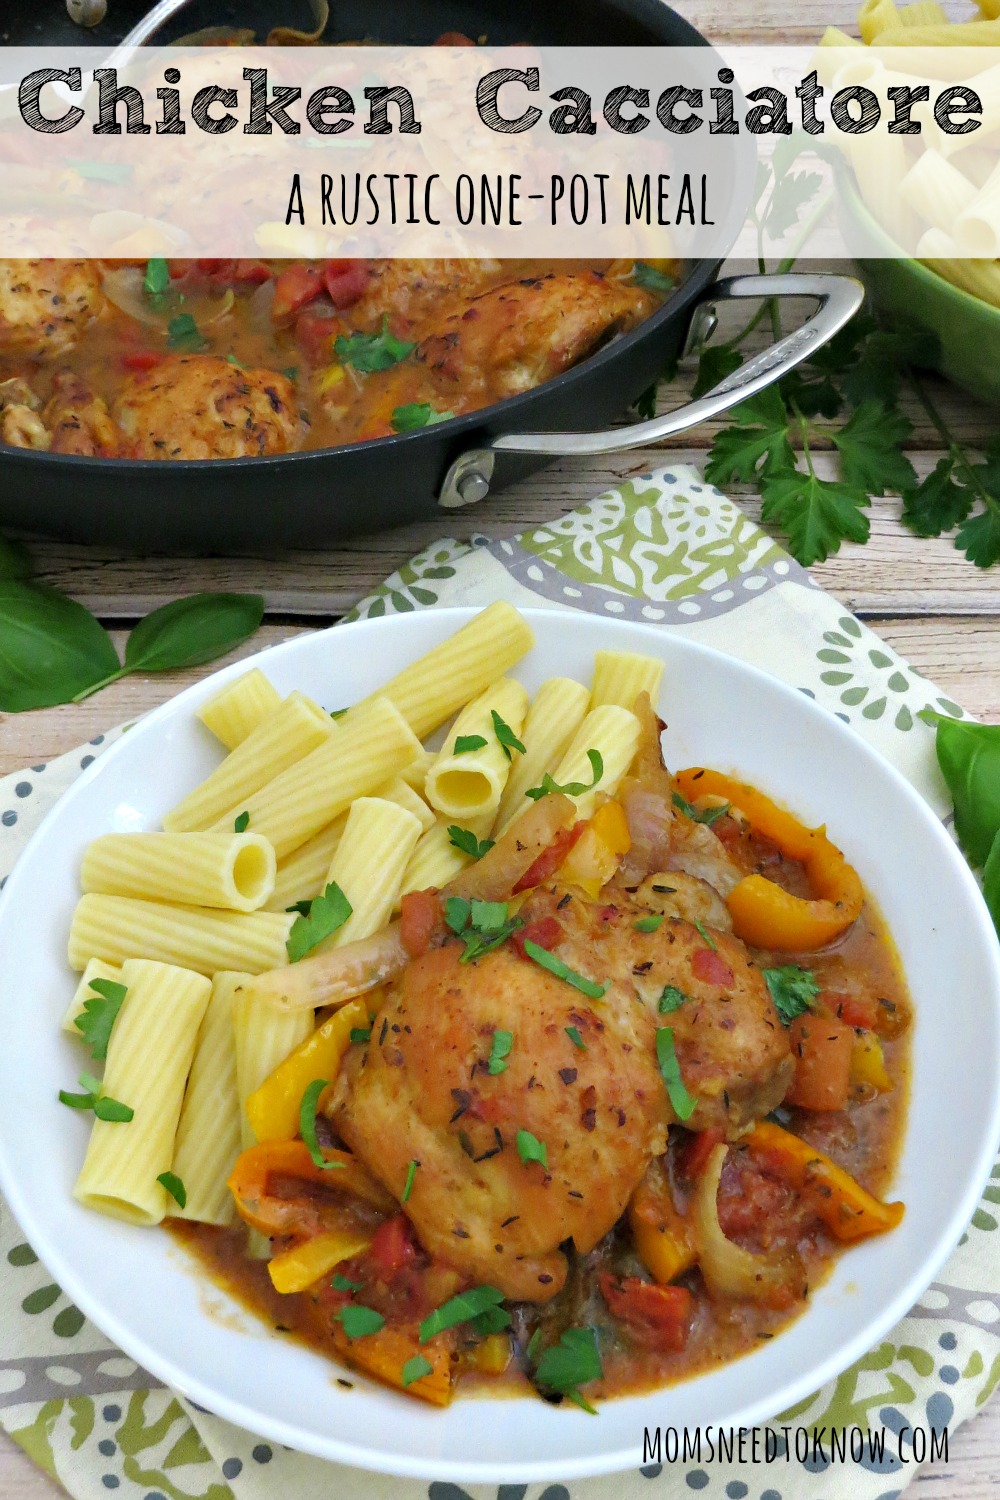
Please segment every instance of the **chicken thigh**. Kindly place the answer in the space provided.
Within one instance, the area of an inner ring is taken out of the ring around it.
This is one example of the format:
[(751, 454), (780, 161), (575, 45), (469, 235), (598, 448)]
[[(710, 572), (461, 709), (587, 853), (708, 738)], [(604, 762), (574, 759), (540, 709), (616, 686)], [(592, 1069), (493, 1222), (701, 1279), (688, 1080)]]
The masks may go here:
[(238, 458), (290, 452), (300, 447), (306, 429), (293, 383), (284, 375), (269, 369), (244, 369), (216, 356), (198, 354), (168, 357), (146, 371), (131, 376), (114, 402), (112, 414), (124, 436), (123, 452), (130, 457), (145, 459), (181, 459)]
[(50, 363), (63, 358), (74, 349), (83, 331), (103, 311), (105, 304), (97, 264), (84, 260), (0, 260), (0, 359), (35, 359)]

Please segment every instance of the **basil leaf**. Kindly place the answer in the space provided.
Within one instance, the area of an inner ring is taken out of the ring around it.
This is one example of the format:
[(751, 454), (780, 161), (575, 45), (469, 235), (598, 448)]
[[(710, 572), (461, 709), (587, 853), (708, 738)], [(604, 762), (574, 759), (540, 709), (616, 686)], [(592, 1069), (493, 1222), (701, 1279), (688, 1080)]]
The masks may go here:
[(174, 1200), (181, 1209), (185, 1208), (187, 1200), (186, 1188), (182, 1180), (174, 1173), (166, 1171), (158, 1175), (157, 1180)]
[(420, 1165), (419, 1161), (415, 1159), (411, 1159), (408, 1165), (407, 1174), (403, 1192), (400, 1201), (402, 1203), (406, 1203), (409, 1199), (411, 1195), (417, 1169)]
[(961, 847), (971, 865), (979, 869), (986, 863), (1000, 827), (1000, 725), (987, 725), (937, 716), (936, 751), (939, 765), (952, 797), (955, 810), (955, 828)]
[(671, 1027), (660, 1027), (656, 1034), (656, 1050), (659, 1069), (666, 1085), (668, 1096), (675, 1113), (682, 1122), (689, 1119), (697, 1105), (697, 1101), (688, 1092), (683, 1081), (675, 1049), (673, 1031)]
[(307, 1087), (302, 1096), (299, 1114), (299, 1125), (301, 1138), (308, 1149), (313, 1164), (323, 1170), (336, 1169), (343, 1165), (339, 1162), (328, 1162), (324, 1157), (316, 1135), (316, 1116), (319, 1099), (322, 1093), (329, 1085), (328, 1080), (315, 1078)]
[(0, 710), (11, 713), (68, 703), (119, 671), (118, 656), (108, 633), (84, 606), (45, 586), (13, 580), (0, 583)]
[(505, 1295), (495, 1287), (484, 1285), (467, 1290), (450, 1299), (424, 1319), (419, 1328), (419, 1342), (425, 1343), (436, 1334), (473, 1319), (490, 1309), (500, 1307)]
[(587, 1050), (586, 1044), (583, 1040), (579, 1029), (575, 1025), (571, 1025), (564, 1028), (574, 1046), (581, 1050)]
[(402, 1389), (406, 1389), (413, 1383), (427, 1375), (433, 1373), (433, 1366), (424, 1356), (418, 1354), (408, 1359), (402, 1367), (401, 1380)]
[(540, 1141), (530, 1132), (524, 1129), (518, 1129), (516, 1137), (516, 1147), (522, 1163), (527, 1164), (538, 1161), (548, 1172), (547, 1149), (546, 1144)]
[(547, 795), (560, 793), (569, 796), (579, 796), (586, 792), (594, 789), (602, 779), (604, 770), (603, 759), (599, 751), (595, 749), (588, 749), (587, 754), (593, 773), (593, 780), (589, 785), (581, 782), (574, 782), (563, 785), (557, 784), (549, 773), (545, 773), (540, 786), (526, 790), (525, 795), (532, 800), (538, 800)]
[(310, 902), (308, 915), (302, 915), (297, 918), (290, 931), (286, 946), (290, 963), (299, 961), (316, 946), (337, 931), (351, 916), (353, 908), (338, 885), (333, 882), (327, 885), (325, 892)]
[(555, 955), (527, 938), (524, 943), (525, 954), (535, 962), (558, 978), (564, 980), (589, 998), (594, 999), (602, 998), (610, 986), (609, 982), (598, 984), (573, 970)]
[(354, 1304), (348, 1304), (341, 1308), (336, 1315), (349, 1339), (355, 1339), (368, 1336), (381, 1330), (385, 1324), (385, 1317), (374, 1309)]
[(589, 1411), (594, 1411), (579, 1395), (578, 1387), (603, 1376), (603, 1370), (594, 1329), (588, 1328), (569, 1328), (562, 1333), (558, 1344), (545, 1348), (535, 1368), (535, 1381), (540, 1387), (566, 1395)]
[(489, 1074), (496, 1076), (507, 1070), (508, 1063), (504, 1060), (510, 1055), (513, 1042), (513, 1033), (508, 1031), (496, 1030), (493, 1034), (491, 1050), (487, 1065)]
[(388, 331), (388, 315), (384, 315), (381, 331), (377, 333), (366, 333), (356, 332), (349, 335), (339, 335), (334, 342), (334, 352), (339, 360), (362, 373), (370, 373), (386, 370), (409, 356), (416, 347), (415, 343), (397, 339)]
[(264, 611), (264, 598), (259, 594), (199, 593), (170, 602), (147, 615), (131, 632), (125, 650), (125, 672), (155, 672), (176, 670), (211, 662), (247, 640), (260, 627)]
[(74, 1024), (95, 1060), (104, 1062), (113, 1026), (127, 993), (125, 985), (109, 980), (97, 979), (92, 981), (90, 987), (96, 994), (97, 998), (85, 1000), (83, 1010), (74, 1020)]
[(8, 539), (0, 536), (0, 581), (24, 581), (32, 575), (33, 565), (30, 553), (22, 542)]
[(796, 965), (761, 970), (780, 1020), (786, 1027), (798, 1016), (809, 1010), (813, 1000), (821, 988), (813, 973)]
[(986, 902), (998, 934), (1000, 937), (1000, 832), (998, 832), (989, 855), (986, 861), (983, 873), (983, 891)]
[(477, 860), (482, 858), (488, 851), (494, 847), (494, 841), (487, 839), (480, 841), (471, 830), (464, 829), (457, 825), (449, 825), (447, 830), (449, 837), (449, 841), (453, 846)]
[(658, 1010), (660, 1014), (669, 1014), (679, 1009), (689, 998), (682, 990), (675, 986), (665, 986), (658, 1003)]
[(457, 756), (473, 752), (486, 746), (487, 742), (483, 736), (479, 735), (457, 736), (452, 754)]

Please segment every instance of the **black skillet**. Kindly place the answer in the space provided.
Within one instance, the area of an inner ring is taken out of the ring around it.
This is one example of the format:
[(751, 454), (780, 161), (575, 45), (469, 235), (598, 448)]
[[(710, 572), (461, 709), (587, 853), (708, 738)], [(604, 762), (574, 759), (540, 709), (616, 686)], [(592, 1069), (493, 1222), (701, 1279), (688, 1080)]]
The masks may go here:
[[(573, 369), (530, 391), (458, 419), (417, 432), (299, 454), (229, 461), (159, 462), (94, 459), (0, 448), (0, 522), (73, 540), (112, 543), (143, 551), (258, 552), (283, 547), (321, 547), (352, 534), (395, 526), (475, 503), (558, 454), (594, 454), (645, 446), (715, 415), (772, 382), (830, 338), (853, 315), (863, 295), (857, 281), (833, 276), (744, 277), (716, 283), (719, 262), (704, 260), (693, 264), (685, 279), (653, 316)], [(375, 36), (387, 43), (427, 44), (447, 29), (488, 36), (492, 43), (532, 42), (545, 45), (705, 46), (704, 37), (658, 0), (379, 0), (338, 0), (326, 39), (335, 41)], [(820, 307), (811, 320), (699, 400), (657, 420), (601, 431), (646, 389), (712, 316), (712, 305), (724, 297), (816, 297)], [(62, 0), (2, 0), (0, 45), (114, 44), (148, 13), (148, 0), (109, 0), (107, 19), (86, 33), (68, 19)], [(275, 24), (313, 29), (309, 0), (194, 0), (154, 35), (158, 44), (213, 24), (256, 27), (261, 37)], [(741, 162), (731, 183), (734, 239), (754, 174)]]

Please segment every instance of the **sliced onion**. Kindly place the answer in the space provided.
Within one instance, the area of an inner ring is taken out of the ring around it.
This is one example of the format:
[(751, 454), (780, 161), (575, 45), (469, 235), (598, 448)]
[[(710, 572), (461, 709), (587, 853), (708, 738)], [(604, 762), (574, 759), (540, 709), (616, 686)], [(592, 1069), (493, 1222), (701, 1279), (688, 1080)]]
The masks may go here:
[(699, 1252), (699, 1263), (703, 1278), (712, 1297), (720, 1300), (757, 1302), (774, 1307), (784, 1307), (805, 1294), (806, 1286), (804, 1267), (796, 1252), (786, 1251), (774, 1256), (755, 1255), (736, 1245), (725, 1236), (719, 1222), (717, 1201), (720, 1179), (729, 1148), (721, 1142), (714, 1149), (698, 1181), (691, 1208)]
[(137, 267), (124, 267), (105, 271), (103, 281), (103, 290), (108, 300), (127, 315), (148, 326), (163, 326), (166, 321), (162, 312), (155, 311), (144, 290), (145, 271)]
[(401, 941), (401, 923), (397, 920), (371, 936), (257, 976), (247, 988), (256, 996), (273, 1004), (281, 1010), (292, 1010), (340, 1004), (377, 987), (401, 973), (409, 961), (409, 955)]
[(555, 793), (540, 799), (524, 812), (483, 858), (464, 869), (443, 888), (446, 893), (468, 899), (495, 901), (507, 899), (541, 853), (549, 847), (556, 835), (575, 816), (575, 806), (568, 797)]
[(272, 310), (276, 287), (274, 277), (261, 284), (249, 299), (247, 306), (250, 325), (255, 332), (270, 334), (272, 327)]

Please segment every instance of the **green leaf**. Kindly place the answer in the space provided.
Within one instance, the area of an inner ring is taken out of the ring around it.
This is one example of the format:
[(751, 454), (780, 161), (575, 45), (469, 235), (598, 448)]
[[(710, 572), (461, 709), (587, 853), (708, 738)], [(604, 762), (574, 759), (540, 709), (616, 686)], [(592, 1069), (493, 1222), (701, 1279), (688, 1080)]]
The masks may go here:
[(642, 261), (637, 261), (632, 271), (630, 279), (633, 284), (662, 297), (666, 296), (675, 286), (675, 278)]
[(498, 1075), (505, 1071), (508, 1065), (505, 1060), (510, 1054), (513, 1043), (513, 1033), (505, 1030), (496, 1030), (493, 1034), (491, 1050), (488, 1061), (488, 1072), (492, 1075)]
[(743, 356), (739, 351), (724, 345), (706, 347), (700, 353), (696, 380), (692, 389), (691, 398), (696, 399), (710, 391), (725, 378), (736, 371), (743, 364)]
[(167, 342), (169, 347), (177, 352), (194, 353), (201, 352), (209, 347), (209, 340), (202, 335), (192, 315), (183, 311), (171, 317), (169, 321)]
[(690, 997), (676, 986), (666, 985), (663, 990), (658, 1003), (658, 1010), (660, 1014), (669, 1014), (679, 1009)]
[(581, 1050), (587, 1050), (586, 1045), (582, 1038), (580, 1031), (575, 1025), (571, 1025), (564, 1028), (564, 1029), (574, 1046)]
[(302, 1096), (299, 1113), (299, 1133), (309, 1152), (313, 1164), (323, 1170), (337, 1169), (343, 1165), (339, 1162), (330, 1162), (325, 1159), (316, 1134), (316, 1118), (318, 1103), (323, 1092), (329, 1085), (329, 1081), (324, 1079), (314, 1079), (307, 1087)]
[(972, 508), (975, 498), (972, 491), (956, 480), (953, 456), (947, 455), (939, 460), (932, 471), (917, 485), (905, 493), (901, 519), (917, 536), (932, 537), (952, 529), (966, 519)]
[(334, 1315), (341, 1323), (345, 1333), (352, 1340), (371, 1335), (381, 1330), (385, 1324), (385, 1317), (374, 1309), (355, 1304), (347, 1304)]
[(656, 1050), (658, 1066), (666, 1086), (668, 1097), (675, 1113), (682, 1122), (690, 1118), (697, 1105), (697, 1100), (690, 1095), (684, 1084), (675, 1050), (673, 1031), (671, 1027), (660, 1027), (656, 1033)]
[(494, 841), (486, 839), (480, 841), (471, 830), (464, 829), (457, 825), (449, 825), (447, 830), (450, 843), (462, 852), (477, 860), (482, 858), (488, 851), (494, 847)]
[(416, 344), (395, 338), (388, 330), (388, 314), (383, 319), (381, 331), (377, 333), (356, 332), (349, 335), (339, 335), (334, 342), (334, 351), (338, 359), (362, 373), (372, 373), (388, 369), (408, 357), (415, 350)]
[(299, 916), (291, 928), (286, 946), (290, 963), (298, 962), (315, 947), (343, 926), (352, 913), (352, 906), (338, 885), (334, 881), (326, 886), (325, 892), (311, 901), (308, 915)]
[(424, 1343), (439, 1333), (475, 1318), (492, 1308), (497, 1308), (504, 1302), (504, 1294), (496, 1288), (488, 1285), (483, 1285), (465, 1291), (448, 1300), (422, 1321), (419, 1331), (419, 1342)]
[(237, 816), (234, 822), (234, 830), (237, 834), (241, 834), (245, 832), (249, 826), (250, 818), (249, 811), (245, 810)]
[(983, 569), (993, 566), (1000, 560), (1000, 501), (988, 503), (984, 511), (965, 520), (959, 529), (956, 538), (956, 546), (963, 551), (970, 562)]
[(572, 969), (555, 955), (527, 938), (524, 943), (524, 952), (531, 959), (556, 977), (561, 979), (591, 999), (601, 999), (610, 987), (609, 982), (600, 984), (588, 979)]
[(457, 736), (452, 754), (456, 756), (474, 752), (486, 746), (487, 742), (485, 737), (479, 735)]
[(83, 1010), (74, 1020), (74, 1024), (95, 1061), (106, 1060), (108, 1045), (114, 1023), (127, 994), (127, 987), (111, 980), (97, 979), (92, 981), (90, 987), (99, 998), (85, 1000)]
[(495, 734), (508, 763), (512, 758), (511, 751), (516, 750), (522, 755), (526, 753), (524, 745), (516, 736), (511, 728), (494, 708), (491, 714)]
[(185, 1208), (187, 1200), (186, 1188), (182, 1180), (175, 1174), (168, 1170), (158, 1175), (157, 1180), (182, 1210)]
[(520, 917), (508, 917), (508, 904), (504, 902), (486, 902), (475, 899), (468, 903), (461, 898), (449, 897), (445, 903), (445, 920), (450, 929), (461, 937), (465, 947), (460, 962), (466, 964), (498, 948), (525, 924)]
[(8, 581), (24, 581), (32, 575), (33, 565), (30, 554), (24, 543), (0, 536), (0, 583)]
[(144, 290), (149, 297), (159, 297), (169, 289), (171, 280), (167, 259), (159, 258), (153, 258), (147, 261), (143, 285)]
[(256, 632), (263, 618), (265, 600), (259, 594), (199, 593), (170, 602), (150, 613), (131, 632), (125, 649), (125, 672), (154, 672), (178, 670), (211, 662), (241, 644)]
[(413, 431), (444, 422), (454, 418), (456, 414), (451, 411), (439, 411), (426, 402), (403, 405), (395, 408), (391, 413), (390, 422), (394, 430), (398, 433)]
[(433, 1372), (433, 1366), (424, 1356), (418, 1354), (406, 1360), (402, 1368), (401, 1381), (402, 1388), (406, 1389), (416, 1381)]
[(407, 1174), (403, 1191), (400, 1202), (405, 1203), (409, 1200), (412, 1190), (417, 1169), (421, 1163), (416, 1159), (411, 1159), (408, 1165)]
[(642, 420), (651, 420), (656, 414), (656, 408), (658, 388), (658, 384), (654, 383), (641, 392), (633, 404), (636, 413)]
[(67, 159), (67, 165), (80, 176), (87, 180), (117, 184), (125, 183), (131, 178), (133, 171), (132, 164), (98, 161), (90, 161), (82, 159)]
[(943, 717), (937, 717), (936, 750), (939, 765), (952, 797), (955, 810), (955, 830), (962, 849), (970, 863), (977, 868), (984, 865), (991, 852), (1000, 828), (1000, 725), (985, 725)]
[(93, 1110), (98, 1119), (113, 1123), (128, 1123), (134, 1116), (134, 1110), (128, 1106), (103, 1094), (100, 1081), (87, 1073), (82, 1073), (79, 1077), (79, 1084), (86, 1092), (79, 1094), (72, 1094), (60, 1089), (58, 1096), (60, 1101), (69, 1107), (82, 1110)]
[(763, 221), (763, 229), (771, 239), (780, 239), (797, 223), (802, 210), (815, 196), (822, 187), (824, 180), (820, 174), (813, 172), (801, 172), (782, 176), (777, 182)]
[(544, 1349), (533, 1373), (536, 1384), (546, 1390), (553, 1391), (572, 1397), (578, 1395), (579, 1387), (602, 1377), (603, 1370), (594, 1329), (588, 1328), (567, 1328), (562, 1334), (558, 1344)]
[(471, 914), (471, 903), (463, 898), (451, 896), (445, 899), (444, 910), (446, 925), (457, 935), (461, 934), (468, 926)]
[(994, 840), (983, 870), (983, 894), (998, 935), (1000, 937), (1000, 831)]
[(350, 1044), (366, 1044), (371, 1038), (371, 1028), (351, 1028), (349, 1035)]
[(718, 951), (717, 944), (711, 936), (704, 924), (698, 917), (693, 917), (693, 924), (709, 947), (714, 952)]
[(839, 429), (831, 429), (830, 436), (840, 455), (842, 480), (849, 486), (855, 487), (874, 495), (905, 491), (916, 484), (916, 474), (910, 461), (901, 450), (901, 445), (912, 433), (912, 424), (900, 411), (888, 410), (881, 402), (867, 401), (857, 407), (845, 425)]
[(332, 1288), (339, 1291), (357, 1291), (363, 1288), (363, 1282), (356, 1282), (351, 1280), (341, 1273), (337, 1272), (333, 1276), (331, 1284)]
[(561, 785), (555, 782), (550, 773), (545, 773), (540, 786), (526, 790), (525, 795), (532, 800), (537, 800), (549, 794), (562, 794), (573, 797), (594, 789), (603, 777), (604, 771), (603, 758), (597, 749), (589, 749), (586, 753), (592, 769), (593, 777), (591, 783), (574, 782)]
[(780, 1020), (786, 1027), (798, 1016), (805, 1013), (812, 1008), (812, 1003), (821, 988), (813, 972), (796, 965), (786, 965), (781, 967), (761, 970)]
[(719, 804), (700, 809), (696, 808), (679, 793), (674, 791), (672, 798), (673, 805), (687, 817), (693, 821), (710, 827), (730, 811), (731, 804), (727, 803)]
[(935, 365), (938, 358), (938, 341), (935, 335), (920, 329), (887, 331), (877, 329), (870, 319), (855, 318), (844, 333), (859, 323), (866, 328), (849, 368), (845, 370), (841, 384), (845, 397), (855, 406), (871, 399), (891, 407), (898, 399), (902, 374), (909, 368)]
[(67, 703), (120, 669), (117, 654), (109, 634), (82, 605), (47, 587), (13, 580), (0, 583), (0, 710), (12, 713)]
[(705, 476), (709, 483), (723, 485), (734, 480), (752, 484), (762, 475), (771, 475), (794, 468), (794, 454), (788, 439), (788, 416), (781, 395), (775, 387), (770, 387), (733, 409), (734, 424), (721, 430), (714, 439), (705, 468)]
[(633, 923), (633, 929), (639, 932), (646, 933), (654, 933), (662, 924), (665, 917), (661, 914), (651, 914), (651, 915), (636, 919)]
[(547, 1149), (546, 1145), (526, 1129), (518, 1129), (516, 1136), (516, 1147), (522, 1163), (527, 1164), (538, 1161), (548, 1172)]
[(790, 551), (803, 566), (809, 566), (838, 551), (842, 540), (847, 539), (861, 543), (868, 539), (871, 524), (863, 511), (871, 504), (867, 492), (836, 481), (821, 480), (814, 475), (794, 470), (788, 473), (764, 479), (760, 485), (763, 498), (762, 520), (781, 528), (787, 536)]

